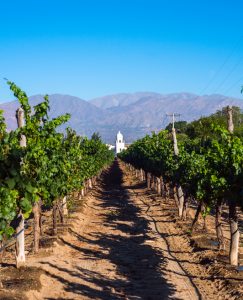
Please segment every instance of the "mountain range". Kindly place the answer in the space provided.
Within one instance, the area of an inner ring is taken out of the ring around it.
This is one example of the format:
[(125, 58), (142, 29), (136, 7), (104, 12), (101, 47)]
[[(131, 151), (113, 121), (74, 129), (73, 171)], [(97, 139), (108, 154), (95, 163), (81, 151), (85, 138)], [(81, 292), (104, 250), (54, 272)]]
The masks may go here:
[[(152, 131), (158, 131), (166, 126), (170, 121), (167, 115), (173, 112), (181, 114), (180, 120), (192, 121), (202, 116), (206, 116), (228, 105), (234, 105), (243, 108), (243, 99), (230, 98), (225, 96), (216, 94), (199, 96), (191, 93), (176, 93), (163, 95), (158, 93), (148, 92), (139, 92), (137, 93), (123, 93), (105, 96), (87, 101), (74, 96), (57, 94), (49, 95), (50, 103), (50, 117), (55, 117), (61, 114), (67, 113), (71, 113), (71, 118), (65, 126), (70, 126), (82, 135), (91, 136), (93, 132), (99, 132), (105, 142), (114, 144), (116, 135), (119, 130), (123, 133), (127, 144), (139, 138)], [(0, 104), (0, 109), (4, 110), (4, 114), (7, 124), (9, 130), (16, 128), (15, 112), (18, 107), (18, 101), (16, 101)], [(34, 106), (43, 99), (43, 95), (36, 95), (29, 98), (30, 104)]]

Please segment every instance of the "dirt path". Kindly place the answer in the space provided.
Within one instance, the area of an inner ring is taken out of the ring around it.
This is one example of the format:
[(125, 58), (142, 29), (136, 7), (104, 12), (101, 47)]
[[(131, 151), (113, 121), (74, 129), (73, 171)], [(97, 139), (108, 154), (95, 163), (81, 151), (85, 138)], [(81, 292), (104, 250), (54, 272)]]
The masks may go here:
[[(188, 264), (194, 264), (190, 260), (190, 249), (184, 253), (181, 260), (175, 256), (175, 251), (170, 250), (173, 235), (177, 234), (176, 230), (164, 214), (160, 219), (161, 204), (151, 202), (151, 198), (147, 199), (141, 187), (134, 185), (128, 174), (123, 175), (119, 165), (115, 163), (111, 170), (105, 174), (101, 183), (87, 198), (83, 212), (75, 213), (76, 220), (73, 225), (70, 233), (66, 234), (54, 248), (50, 256), (32, 260), (31, 264), (45, 270), (45, 274), (41, 276), (42, 289), (38, 291), (29, 291), (27, 295), (28, 299), (170, 299), (227, 299), (219, 294), (212, 281), (204, 276), (194, 276), (188, 269)], [(199, 267), (195, 264), (196, 272), (204, 272)], [(182, 245), (176, 244), (179, 253)], [(182, 244), (186, 241), (178, 239)], [(167, 240), (169, 235), (171, 240)]]

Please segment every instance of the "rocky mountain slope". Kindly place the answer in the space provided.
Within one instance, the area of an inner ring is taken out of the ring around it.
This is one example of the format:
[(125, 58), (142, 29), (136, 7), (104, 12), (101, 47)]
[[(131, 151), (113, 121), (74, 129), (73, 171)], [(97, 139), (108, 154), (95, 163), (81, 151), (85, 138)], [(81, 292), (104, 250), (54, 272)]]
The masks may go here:
[[(130, 142), (152, 131), (157, 131), (164, 127), (168, 124), (169, 120), (166, 114), (173, 112), (181, 114), (181, 120), (185, 120), (190, 121), (212, 113), (221, 108), (230, 104), (243, 108), (243, 100), (239, 99), (230, 98), (220, 95), (210, 95), (198, 96), (194, 94), (186, 93), (179, 93), (164, 95), (156, 93), (143, 92), (131, 94), (127, 93), (107, 96), (98, 98), (88, 101), (83, 100), (79, 98), (67, 95), (54, 94), (49, 96), (51, 109), (50, 114), (53, 117), (65, 113), (70, 113), (72, 116), (67, 125), (72, 127), (80, 134), (89, 136), (94, 132), (99, 132), (106, 142), (113, 143), (118, 129), (125, 135), (126, 142)], [(4, 113), (9, 129), (13, 129), (16, 125), (15, 112), (18, 106), (17, 101), (5, 103), (0, 105), (0, 109), (4, 109)], [(37, 95), (30, 97), (30, 103), (34, 105), (41, 101), (43, 96)]]

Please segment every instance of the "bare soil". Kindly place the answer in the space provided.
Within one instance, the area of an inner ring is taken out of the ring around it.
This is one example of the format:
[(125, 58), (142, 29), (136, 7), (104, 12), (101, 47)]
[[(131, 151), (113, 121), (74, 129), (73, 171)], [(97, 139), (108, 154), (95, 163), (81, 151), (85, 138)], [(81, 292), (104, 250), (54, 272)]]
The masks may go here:
[(243, 299), (243, 276), (234, 269), (227, 265), (225, 253), (218, 253), (214, 245), (213, 224), (209, 219), (209, 231), (207, 235), (199, 227), (192, 237), (188, 232), (188, 223), (177, 220), (173, 201), (166, 200), (156, 196), (153, 192), (147, 190), (144, 183), (139, 183), (137, 179), (128, 172), (124, 165), (116, 161), (112, 167), (104, 173), (99, 183), (88, 195), (78, 209), (71, 213), (69, 225), (59, 230), (59, 238), (55, 241), (50, 243), (46, 242), (38, 255), (28, 255), (28, 268), (17, 270), (11, 265), (3, 265), (0, 275), (2, 286), (0, 290), (0, 299), (107, 299), (220, 299)]

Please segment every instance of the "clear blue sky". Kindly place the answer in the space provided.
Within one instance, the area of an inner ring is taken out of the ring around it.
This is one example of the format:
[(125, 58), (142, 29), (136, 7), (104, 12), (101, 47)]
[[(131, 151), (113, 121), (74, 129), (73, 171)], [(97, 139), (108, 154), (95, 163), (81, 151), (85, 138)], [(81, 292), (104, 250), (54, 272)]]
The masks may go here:
[(86, 99), (119, 92), (152, 91), (164, 93), (187, 91), (199, 94), (220, 93), (243, 98), (239, 91), (243, 83), (243, 0), (90, 0), (13, 0), (11, 1), (0, 1), (0, 101), (4, 102), (13, 98), (10, 94), (2, 78), (6, 77), (19, 85), (30, 95), (41, 93), (62, 93), (74, 95)]

